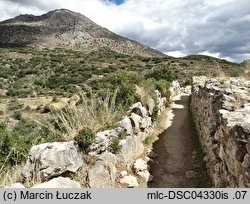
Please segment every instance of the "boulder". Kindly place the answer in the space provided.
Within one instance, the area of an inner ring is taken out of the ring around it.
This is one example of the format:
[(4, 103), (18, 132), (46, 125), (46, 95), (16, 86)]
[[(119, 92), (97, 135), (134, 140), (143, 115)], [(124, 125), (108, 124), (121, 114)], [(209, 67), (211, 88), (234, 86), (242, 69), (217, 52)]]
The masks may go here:
[(147, 103), (149, 115), (151, 116), (154, 110), (155, 106), (155, 101), (151, 98), (149, 99), (148, 99)]
[(97, 154), (103, 152), (109, 147), (111, 139), (116, 137), (116, 138), (124, 131), (123, 129), (118, 127), (119, 128), (108, 130), (104, 130), (106, 131), (99, 132), (96, 134), (95, 143), (92, 145), (91, 145), (89, 149), (93, 152), (94, 150), (95, 154)]
[(178, 81), (176, 80), (172, 82), (170, 88), (170, 92), (172, 97), (178, 95), (180, 92), (180, 85)]
[(135, 103), (131, 108), (130, 106), (130, 110), (131, 112), (136, 114), (142, 117), (146, 117), (147, 115), (147, 110), (146, 108), (142, 106), (141, 102), (137, 102), (139, 103)]
[(129, 175), (131, 176), (126, 176), (121, 179), (120, 178), (120, 183), (123, 184), (127, 185), (127, 187), (131, 188), (138, 187), (139, 185), (136, 177)]
[(133, 135), (133, 128), (131, 122), (131, 121), (128, 116), (125, 116), (122, 120), (117, 123), (117, 126), (123, 128), (126, 132), (128, 135)]
[(107, 152), (104, 152), (97, 160), (97, 161), (93, 167), (92, 166), (88, 173), (89, 182), (89, 186), (92, 188), (113, 188), (115, 187), (115, 183), (117, 170), (116, 171), (117, 160), (115, 155), (111, 153)]
[(132, 165), (135, 159), (139, 157), (143, 152), (144, 151), (144, 147), (140, 137), (134, 136), (128, 136), (126, 139), (120, 140), (121, 149), (118, 155), (117, 154), (118, 160), (118, 161), (127, 165), (128, 166)]
[(151, 117), (145, 116), (147, 117), (142, 118), (142, 119), (139, 125), (140, 125), (140, 129), (144, 129), (152, 126), (152, 122)]
[(10, 186), (6, 186), (3, 188), (25, 188), (25, 186), (23, 184), (19, 183), (13, 183), (15, 184), (11, 184)]
[(146, 162), (142, 159), (137, 159), (134, 164), (133, 166), (136, 172), (147, 170), (148, 167)]
[(32, 187), (30, 188), (81, 188), (81, 185), (77, 182), (68, 178), (60, 177), (56, 177), (58, 178), (53, 178), (53, 179), (43, 183), (35, 185)]
[(148, 169), (148, 165), (147, 165), (146, 161), (145, 161), (142, 159), (137, 159), (134, 164), (133, 167), (137, 175), (138, 175), (143, 178), (146, 182), (148, 182), (152, 181), (153, 178), (151, 174), (150, 176), (150, 174), (147, 169)]
[(134, 113), (133, 112), (129, 118), (131, 119), (134, 132), (135, 133), (141, 132), (140, 131), (140, 125), (142, 121), (142, 117)]
[(83, 166), (83, 161), (82, 154), (78, 146), (73, 140), (69, 142), (64, 142), (46, 143), (38, 145), (33, 146), (29, 152), (28, 158), (22, 172), (23, 177), (27, 179), (27, 178), (31, 177), (34, 173), (40, 176), (43, 181), (53, 177), (59, 176), (66, 173), (71, 172), (76, 172), (79, 168)]
[(146, 170), (142, 171), (141, 171), (137, 173), (137, 174), (143, 178), (146, 182), (150, 182), (153, 181), (153, 176)]

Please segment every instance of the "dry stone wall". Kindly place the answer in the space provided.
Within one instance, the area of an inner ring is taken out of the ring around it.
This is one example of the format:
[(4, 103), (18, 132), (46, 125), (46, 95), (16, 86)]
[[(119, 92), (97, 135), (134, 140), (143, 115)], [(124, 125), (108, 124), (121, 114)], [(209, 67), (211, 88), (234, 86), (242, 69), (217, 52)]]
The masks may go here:
[(206, 156), (204, 158), (207, 164), (207, 168), (210, 176), (213, 183), (214, 187), (250, 187), (250, 81), (238, 78), (222, 79), (211, 79), (204, 77), (193, 77), (191, 103), (191, 108), (195, 124), (203, 150)]
[[(146, 183), (152, 180), (152, 176), (150, 175), (147, 163), (151, 160), (149, 156), (155, 154), (144, 144), (144, 140), (151, 135), (154, 129), (154, 124), (152, 120), (152, 115), (160, 112), (164, 109), (167, 99), (161, 96), (160, 92), (156, 90), (154, 99), (149, 99), (147, 104), (143, 106), (141, 102), (135, 103), (123, 118), (115, 124), (115, 128), (106, 130), (96, 133), (96, 138), (94, 144), (90, 146), (87, 157), (92, 158), (91, 164), (83, 157), (76, 141), (47, 143), (33, 146), (29, 152), (28, 158), (22, 172), (24, 181), (28, 181), (38, 176), (43, 183), (38, 187), (49, 186), (62, 188), (65, 183), (61, 176), (66, 177), (70, 174), (78, 171), (87, 182), (83, 187), (100, 188), (131, 187), (139, 187), (141, 183)], [(117, 154), (113, 153), (111, 146), (114, 138), (119, 139), (119, 144), (121, 149)], [(179, 92), (179, 84), (176, 82), (171, 85), (175, 87), (171, 91), (173, 96)], [(76, 186), (80, 186), (80, 184), (76, 184), (75, 181), (70, 181)], [(13, 184), (12, 187), (21, 184)], [(54, 179), (61, 177), (58, 181)], [(68, 184), (64, 187), (70, 187)]]

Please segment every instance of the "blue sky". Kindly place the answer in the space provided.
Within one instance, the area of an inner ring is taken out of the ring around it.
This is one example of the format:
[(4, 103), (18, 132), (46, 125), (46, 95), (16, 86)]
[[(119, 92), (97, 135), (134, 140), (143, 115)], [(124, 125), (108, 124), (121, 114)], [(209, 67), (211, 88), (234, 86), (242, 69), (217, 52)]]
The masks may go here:
[(208, 55), (232, 61), (241, 62), (246, 59), (250, 58), (250, 11), (249, 0), (69, 0), (52, 0), (48, 1), (44, 0), (0, 0), (0, 21), (22, 14), (27, 14), (40, 15), (52, 10), (63, 8), (78, 12), (86, 16), (98, 24), (118, 34), (134, 40), (172, 56), (182, 56), (194, 54), (201, 54)]
[(124, 0), (111, 0), (114, 1), (117, 5), (121, 5), (120, 4), (124, 3)]

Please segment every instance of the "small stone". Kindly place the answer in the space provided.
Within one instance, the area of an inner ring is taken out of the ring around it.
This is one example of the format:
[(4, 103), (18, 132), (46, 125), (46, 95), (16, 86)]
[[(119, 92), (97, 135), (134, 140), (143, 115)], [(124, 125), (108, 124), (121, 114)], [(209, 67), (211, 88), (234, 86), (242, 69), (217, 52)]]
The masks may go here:
[(151, 116), (154, 110), (155, 106), (155, 102), (151, 97), (149, 100), (148, 98), (147, 104), (150, 117)]
[(134, 113), (142, 117), (146, 117), (147, 115), (147, 109), (146, 108), (142, 106), (141, 102), (137, 102), (139, 103), (136, 103), (130, 108), (132, 113)]
[(117, 123), (117, 125), (125, 130), (128, 135), (133, 135), (133, 128), (130, 120), (129, 117), (125, 116), (122, 120)]
[(147, 128), (151, 126), (152, 126), (152, 124), (151, 117), (146, 116), (144, 119), (143, 117), (140, 124), (140, 128), (143, 129)]
[(153, 180), (153, 176), (151, 175), (150, 174), (146, 169), (145, 171), (141, 171), (137, 173), (137, 174), (143, 178), (146, 182), (151, 182)]
[(137, 159), (134, 164), (134, 168), (136, 172), (147, 170), (148, 167), (145, 161), (141, 159)]
[(142, 121), (142, 117), (134, 113), (133, 112), (129, 118), (131, 119), (133, 126), (132, 124), (134, 131), (134, 133), (136, 133), (140, 132), (140, 125)]
[(151, 150), (150, 150), (147, 156), (151, 158), (155, 158), (159, 155), (158, 154)]
[(38, 184), (30, 188), (81, 188), (81, 185), (77, 182), (73, 180), (69, 179), (71, 178), (57, 177), (59, 178), (55, 178), (47, 182), (41, 183), (43, 184)]
[(128, 187), (132, 188), (140, 186), (139, 185), (136, 177), (129, 175), (131, 176), (126, 176), (120, 180), (121, 185), (122, 184), (126, 184)]
[(19, 183), (13, 183), (15, 184), (11, 184), (10, 186), (6, 186), (3, 188), (25, 188), (25, 186), (23, 184)]
[(126, 171), (121, 171), (120, 174), (121, 177), (123, 177), (127, 176), (128, 172)]

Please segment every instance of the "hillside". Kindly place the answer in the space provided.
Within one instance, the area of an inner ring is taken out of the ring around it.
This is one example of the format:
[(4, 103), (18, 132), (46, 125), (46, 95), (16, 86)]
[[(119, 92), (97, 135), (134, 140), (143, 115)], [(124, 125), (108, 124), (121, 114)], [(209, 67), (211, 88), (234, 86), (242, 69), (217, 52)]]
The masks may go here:
[(101, 49), (102, 48), (109, 48), (109, 49), (120, 53), (132, 55), (138, 55), (152, 57), (156, 57), (165, 56), (161, 52), (154, 50), (139, 43), (115, 34), (105, 28), (98, 25), (80, 13), (76, 13), (65, 9), (59, 9), (40, 16), (26, 15), (21, 15), (9, 20), (4, 21), (0, 23), (0, 46), (14, 46), (37, 45), (45, 47), (58, 47), (78, 49), (88, 52)]
[[(219, 76), (226, 78), (230, 76), (249, 76), (249, 63), (238, 64), (215, 58), (201, 55), (193, 55), (181, 58), (170, 57), (140, 44), (117, 35), (99, 26), (84, 16), (67, 10), (55, 10), (41, 16), (23, 15), (0, 23), (0, 148), (0, 165), (2, 169), (0, 175), (3, 179), (7, 172), (16, 165), (21, 165), (26, 160), (27, 154), (32, 145), (47, 142), (72, 140), (84, 128), (90, 128), (94, 133), (113, 127), (133, 104), (139, 101), (149, 109), (148, 98), (154, 101), (156, 88), (165, 101), (160, 104), (167, 107), (170, 103), (170, 82), (178, 78), (182, 85), (190, 85), (192, 76), (203, 75), (212, 77)], [(154, 109), (150, 114), (153, 122), (157, 119), (158, 109)], [(114, 149), (119, 149), (119, 141), (113, 141)], [(86, 160), (91, 164), (92, 160), (87, 156)], [(118, 139), (123, 139), (124, 135)]]

